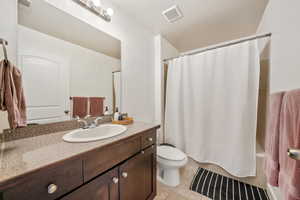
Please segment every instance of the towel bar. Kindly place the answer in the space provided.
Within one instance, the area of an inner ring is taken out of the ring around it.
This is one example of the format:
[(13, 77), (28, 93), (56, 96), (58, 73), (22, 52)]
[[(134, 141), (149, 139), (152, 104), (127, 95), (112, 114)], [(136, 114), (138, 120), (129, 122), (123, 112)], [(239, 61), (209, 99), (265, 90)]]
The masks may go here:
[(288, 149), (288, 156), (293, 159), (296, 160), (300, 160), (300, 149)]

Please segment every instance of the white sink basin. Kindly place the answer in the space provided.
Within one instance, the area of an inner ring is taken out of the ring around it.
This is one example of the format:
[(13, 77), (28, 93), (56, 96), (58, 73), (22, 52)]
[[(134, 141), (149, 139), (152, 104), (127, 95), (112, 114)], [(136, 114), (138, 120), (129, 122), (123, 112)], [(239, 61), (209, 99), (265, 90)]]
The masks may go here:
[(104, 124), (99, 126), (95, 128), (87, 129), (78, 129), (66, 134), (63, 136), (63, 140), (67, 142), (72, 142), (76, 143), (83, 142), (89, 142), (106, 139), (109, 138), (119, 135), (125, 132), (127, 129), (125, 126), (121, 125), (108, 124)]

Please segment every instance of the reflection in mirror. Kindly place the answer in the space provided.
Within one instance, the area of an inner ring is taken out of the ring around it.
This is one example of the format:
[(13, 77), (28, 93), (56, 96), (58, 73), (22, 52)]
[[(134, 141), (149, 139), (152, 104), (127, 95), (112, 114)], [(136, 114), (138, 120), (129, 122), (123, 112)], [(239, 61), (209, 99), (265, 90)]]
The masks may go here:
[(51, 6), (45, 1), (33, 0), (29, 8), (19, 4), (18, 21), (19, 19), (18, 34), (18, 65), (22, 72), (25, 95), (27, 106), (27, 113), (28, 123), (36, 123), (41, 124), (65, 120), (69, 120), (77, 116), (82, 118), (89, 115), (96, 116), (102, 116), (107, 106), (111, 114), (115, 108), (120, 107), (121, 79), (121, 61), (120, 50), (121, 46), (120, 41), (105, 33), (70, 15)]

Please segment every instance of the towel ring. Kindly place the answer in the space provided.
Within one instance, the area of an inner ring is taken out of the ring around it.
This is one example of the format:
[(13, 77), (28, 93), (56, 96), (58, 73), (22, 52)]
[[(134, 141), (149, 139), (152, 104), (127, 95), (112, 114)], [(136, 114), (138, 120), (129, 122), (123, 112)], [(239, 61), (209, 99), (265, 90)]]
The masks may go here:
[(7, 44), (8, 46), (8, 42), (3, 39), (0, 39), (0, 43), (2, 44), (4, 56), (4, 59), (7, 63), (8, 59), (6, 47)]

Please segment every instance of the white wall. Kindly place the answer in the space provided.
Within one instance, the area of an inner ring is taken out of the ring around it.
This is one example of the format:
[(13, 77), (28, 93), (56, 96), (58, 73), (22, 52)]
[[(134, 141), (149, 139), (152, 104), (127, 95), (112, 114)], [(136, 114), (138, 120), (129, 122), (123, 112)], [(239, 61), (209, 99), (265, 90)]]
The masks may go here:
[(154, 87), (155, 85), (155, 121), (156, 123), (160, 123), (162, 125), (162, 129), (159, 130), (160, 134), (159, 142), (162, 142), (163, 130), (163, 118), (164, 108), (163, 104), (164, 86), (164, 65), (163, 60), (167, 58), (179, 56), (179, 52), (173, 45), (160, 35), (156, 35), (158, 36), (155, 36), (155, 82)]
[(270, 60), (271, 67), (270, 74), (270, 92), (272, 93), (278, 91), (300, 88), (300, 80), (299, 76), (300, 72), (300, 61), (299, 57), (300, 47), (300, 39), (299, 35), (300, 31), (300, 14), (299, 10), (300, 6), (300, 0), (279, 1), (281, 0), (270, 0), (270, 1), (266, 9), (259, 27), (257, 31), (258, 33), (269, 32), (273, 32), (271, 43), (270, 51), (271, 55)]
[[(270, 0), (270, 1), (266, 9), (257, 32), (259, 33), (266, 32), (271, 32), (273, 33), (271, 41), (270, 50), (270, 93), (298, 88), (300, 88), (300, 61), (299, 57), (300, 47), (300, 19), (300, 14), (299, 10), (300, 6), (300, 0), (294, 0), (284, 1), (278, 0)], [(282, 200), (280, 192), (277, 188), (269, 186), (268, 188), (274, 200)]]
[(154, 76), (155, 98), (155, 121), (156, 123), (160, 123), (161, 121), (161, 102), (162, 84), (162, 76), (163, 70), (162, 61), (162, 57), (161, 53), (162, 49), (161, 44), (161, 37), (162, 36), (159, 35), (155, 36), (155, 72)]
[(176, 57), (180, 55), (180, 52), (168, 41), (164, 38), (162, 36), (161, 44), (162, 52), (161, 50), (162, 55), (162, 59), (168, 59), (166, 58)]
[[(68, 0), (47, 0), (50, 4), (86, 22), (102, 31), (112, 35), (114, 37), (118, 38), (122, 43), (121, 47), (122, 51), (121, 57), (122, 63), (122, 108), (124, 112), (127, 112), (138, 121), (150, 122), (154, 121), (154, 34), (135, 21), (135, 19), (122, 12), (118, 7), (111, 5), (109, 1), (105, 1), (105, 6), (114, 8), (115, 14), (110, 23), (106, 22), (92, 13), (86, 10), (72, 1)], [(84, 31), (82, 33), (84, 36)]]
[[(16, 8), (17, 4), (17, 0), (1, 0), (0, 5), (0, 17), (1, 21), (0, 28), (0, 38), (7, 40), (9, 44), (7, 50), (8, 50), (8, 54), (9, 60), (15, 64), (16, 64), (17, 58), (16, 54), (17, 46), (17, 39), (16, 41), (17, 35), (17, 10)], [(3, 53), (2, 48), (1, 46), (0, 52), (0, 56), (1, 60), (3, 57)]]
[[(1, 0), (0, 3), (0, 38), (2, 38), (8, 41), (8, 49), (7, 47), (9, 60), (14, 63), (16, 63), (17, 59), (16, 60), (17, 42), (17, 0)], [(6, 112), (0, 111), (0, 133), (1, 133), (3, 129), (8, 127), (7, 115)], [(4, 58), (3, 57), (2, 47), (1, 46), (0, 53), (0, 59)]]
[(163, 83), (163, 78), (164, 74), (163, 65), (163, 60), (167, 58), (179, 56), (179, 51), (168, 41), (163, 37), (161, 35), (157, 35), (156, 37), (155, 35), (155, 121), (158, 123), (162, 122), (161, 121), (162, 103), (162, 96), (164, 93), (163, 88), (164, 90)]
[(20, 25), (18, 27), (18, 49), (20, 54), (31, 55), (38, 52), (40, 56), (47, 58), (50, 57), (63, 64), (66, 71), (65, 80), (70, 82), (66, 84), (69, 85), (69, 90), (66, 91), (65, 100), (68, 101), (70, 96), (88, 96), (86, 97), (94, 96), (105, 97), (105, 104), (111, 108), (112, 108), (112, 72), (115, 66), (120, 66), (120, 60), (71, 43), (28, 28)]

